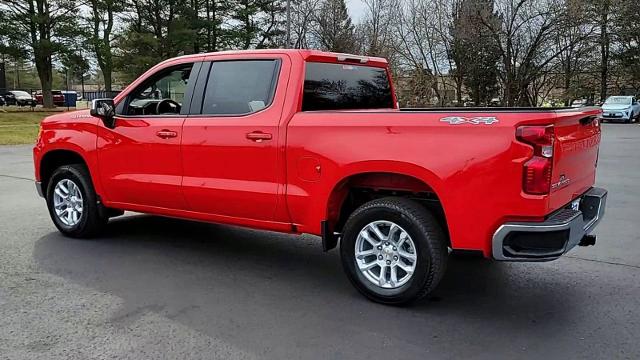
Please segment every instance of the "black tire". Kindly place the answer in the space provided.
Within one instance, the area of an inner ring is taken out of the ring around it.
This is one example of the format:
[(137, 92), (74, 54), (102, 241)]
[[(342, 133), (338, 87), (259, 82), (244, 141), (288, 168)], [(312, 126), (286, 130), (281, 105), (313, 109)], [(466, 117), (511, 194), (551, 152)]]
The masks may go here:
[[(50, 215), (55, 225), (61, 233), (67, 236), (77, 238), (90, 238), (96, 236), (108, 221), (108, 216), (106, 210), (99, 205), (89, 172), (85, 166), (81, 164), (71, 164), (62, 166), (56, 169), (49, 180), (46, 193), (46, 200)], [(54, 190), (56, 185), (63, 179), (71, 180), (80, 190), (82, 197), (82, 213), (77, 224), (70, 226), (63, 223), (56, 214), (54, 207)]]
[[(381, 303), (395, 305), (406, 304), (422, 298), (431, 292), (441, 280), (445, 272), (448, 253), (446, 238), (438, 222), (429, 211), (418, 203), (408, 199), (402, 198), (389, 197), (371, 201), (361, 206), (352, 213), (344, 226), (340, 247), (342, 264), (347, 276), (356, 289), (371, 300)], [(361, 230), (370, 223), (379, 220), (391, 221), (404, 229), (413, 240), (417, 257), (415, 270), (409, 281), (399, 287), (391, 289), (380, 287), (368, 280), (359, 269), (355, 259), (355, 251), (356, 241)]]

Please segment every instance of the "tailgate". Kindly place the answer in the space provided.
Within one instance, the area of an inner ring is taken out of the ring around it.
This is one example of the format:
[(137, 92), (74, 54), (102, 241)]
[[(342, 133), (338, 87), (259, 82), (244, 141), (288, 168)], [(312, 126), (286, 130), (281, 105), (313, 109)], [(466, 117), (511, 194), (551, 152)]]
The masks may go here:
[(601, 131), (599, 119), (601, 115), (600, 109), (592, 108), (582, 110), (557, 112), (557, 116), (554, 126), (555, 133), (554, 160), (552, 172), (550, 200), (549, 206), (553, 211), (564, 206), (594, 185)]

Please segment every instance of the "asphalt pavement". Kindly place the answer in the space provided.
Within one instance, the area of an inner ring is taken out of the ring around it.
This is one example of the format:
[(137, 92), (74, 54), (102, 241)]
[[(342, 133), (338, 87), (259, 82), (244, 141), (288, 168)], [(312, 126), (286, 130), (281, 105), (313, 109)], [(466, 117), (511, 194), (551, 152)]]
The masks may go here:
[(639, 125), (604, 124), (597, 183), (609, 191), (606, 216), (597, 229), (598, 241), (595, 247), (577, 248), (558, 261), (546, 263), (498, 263), (472, 258), (451, 258), (445, 278), (430, 298), (409, 307), (392, 307), (370, 303), (353, 289), (342, 272), (337, 251), (323, 254), (319, 237), (286, 235), (135, 214), (114, 219), (103, 237), (91, 241), (63, 238), (54, 228), (43, 201), (35, 193), (30, 146), (0, 147), (0, 359), (417, 359), (588, 358), (597, 359), (640, 358), (640, 132)]

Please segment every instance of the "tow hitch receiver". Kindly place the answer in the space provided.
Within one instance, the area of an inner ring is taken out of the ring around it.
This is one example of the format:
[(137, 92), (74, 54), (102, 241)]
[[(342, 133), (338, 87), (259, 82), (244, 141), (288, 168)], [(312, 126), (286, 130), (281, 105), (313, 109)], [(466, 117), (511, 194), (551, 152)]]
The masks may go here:
[(578, 245), (581, 246), (594, 246), (596, 242), (596, 235), (594, 235), (586, 234), (581, 240)]

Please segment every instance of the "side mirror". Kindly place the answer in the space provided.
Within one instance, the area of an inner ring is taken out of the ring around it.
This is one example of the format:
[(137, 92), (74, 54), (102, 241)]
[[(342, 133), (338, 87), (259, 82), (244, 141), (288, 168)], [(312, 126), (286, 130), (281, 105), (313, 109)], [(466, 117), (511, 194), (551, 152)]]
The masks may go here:
[(91, 104), (90, 113), (93, 116), (100, 118), (105, 126), (106, 127), (111, 129), (115, 128), (115, 105), (112, 99), (94, 99)]

